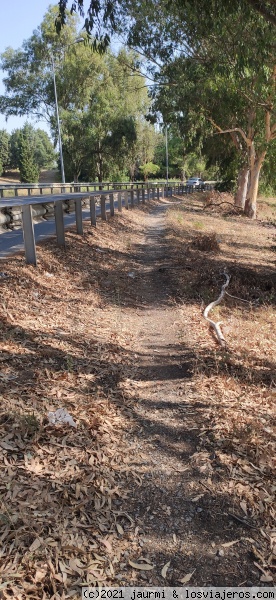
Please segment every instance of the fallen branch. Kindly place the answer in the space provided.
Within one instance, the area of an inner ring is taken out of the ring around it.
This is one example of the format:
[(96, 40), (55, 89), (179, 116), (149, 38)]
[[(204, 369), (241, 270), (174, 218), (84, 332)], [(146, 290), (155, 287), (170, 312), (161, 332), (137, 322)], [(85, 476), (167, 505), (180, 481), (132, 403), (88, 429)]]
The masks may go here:
[(241, 208), (240, 207), (236, 207), (233, 203), (227, 201), (223, 201), (219, 203), (214, 202), (210, 202), (206, 201), (204, 208), (203, 206), (203, 210), (204, 210), (211, 207), (219, 207), (223, 204), (226, 204), (231, 206), (231, 208), (239, 212), (243, 212)]
[(226, 342), (221, 330), (220, 326), (223, 322), (215, 322), (208, 317), (208, 313), (216, 306), (221, 302), (226, 292), (225, 293), (226, 288), (229, 284), (230, 280), (230, 276), (226, 273), (224, 273), (224, 274), (226, 278), (226, 282), (223, 284), (220, 295), (219, 295), (218, 299), (210, 303), (205, 309), (203, 313), (203, 317), (209, 322), (210, 326), (214, 329), (217, 336), (219, 342), (221, 346), (226, 346)]

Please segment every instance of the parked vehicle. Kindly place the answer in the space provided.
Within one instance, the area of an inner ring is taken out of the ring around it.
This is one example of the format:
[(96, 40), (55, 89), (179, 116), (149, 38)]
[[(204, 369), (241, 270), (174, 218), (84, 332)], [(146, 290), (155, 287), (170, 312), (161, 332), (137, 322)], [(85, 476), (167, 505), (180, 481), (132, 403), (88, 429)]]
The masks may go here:
[(205, 185), (205, 183), (201, 178), (197, 177), (191, 177), (186, 181), (186, 185), (192, 186), (195, 188), (204, 189)]

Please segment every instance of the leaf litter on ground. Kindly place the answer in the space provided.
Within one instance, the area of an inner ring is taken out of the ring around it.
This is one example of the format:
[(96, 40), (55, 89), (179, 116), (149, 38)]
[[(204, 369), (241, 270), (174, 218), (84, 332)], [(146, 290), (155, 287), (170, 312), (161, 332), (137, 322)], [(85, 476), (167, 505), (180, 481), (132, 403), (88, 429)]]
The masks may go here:
[[(81, 581), (91, 585), (110, 585), (117, 581), (133, 582), (131, 570), (154, 572), (154, 555), (149, 563), (140, 556), (134, 529), (136, 524), (135, 516), (119, 510), (131, 493), (132, 482), (141, 479), (130, 453), (128, 436), (131, 429), (131, 407), (136, 391), (132, 384), (136, 360), (129, 351), (133, 334), (121, 324), (121, 316), (131, 294), (127, 274), (140, 268), (132, 257), (124, 258), (140, 239), (143, 229), (141, 217), (134, 211), (107, 224), (102, 224), (92, 234), (86, 225), (84, 238), (68, 232), (66, 254), (50, 241), (38, 247), (38, 268), (27, 266), (21, 256), (15, 256), (4, 263), (6, 277), (2, 280), (1, 351), (1, 432), (0, 453), (2, 462), (0, 532), (2, 547), (0, 570), (2, 597), (27, 598), (69, 598), (79, 593)], [(231, 351), (218, 351), (200, 316), (201, 294), (213, 294), (219, 275), (215, 261), (211, 270), (206, 270), (206, 255), (195, 257), (191, 243), (195, 218), (193, 211), (186, 215), (186, 232), (174, 222), (174, 232), (167, 231), (168, 245), (175, 264), (182, 267), (174, 275), (183, 303), (189, 292), (194, 302), (179, 307), (183, 328), (188, 324), (197, 356), (194, 366), (189, 402), (195, 403), (208, 397), (198, 434), (198, 450), (189, 458), (192, 469), (203, 477), (214, 494), (232, 496), (236, 516), (254, 526), (254, 537), (248, 541), (263, 583), (270, 583), (275, 562), (275, 493), (274, 476), (275, 436), (273, 428), (275, 389), (267, 356), (275, 357), (275, 344), (270, 334), (275, 320), (264, 288), (254, 282), (254, 290), (264, 301), (254, 314), (229, 299), (221, 311), (229, 316)], [(235, 237), (232, 222), (220, 221), (225, 241), (219, 243), (225, 264), (227, 243), (233, 253), (237, 237), (246, 233), (248, 244), (258, 229), (258, 223), (250, 225), (241, 233), (237, 216)], [(258, 270), (267, 264), (267, 250), (261, 254), (244, 251), (240, 257), (237, 249), (231, 268), (239, 276), (239, 262), (252, 261)], [(78, 427), (56, 427), (48, 422), (47, 414), (63, 406)], [(249, 299), (253, 289), (250, 283), (234, 283), (233, 294)], [(195, 504), (205, 498), (201, 488), (196, 486), (193, 495)], [(166, 578), (170, 561), (158, 564)], [(220, 544), (227, 549), (240, 541), (235, 539)], [(196, 570), (191, 570), (180, 582), (188, 583)], [(205, 210), (205, 228), (214, 227)], [(183, 268), (194, 263), (194, 274)], [(174, 546), (180, 536), (173, 534)], [(136, 558), (129, 559), (125, 552)]]

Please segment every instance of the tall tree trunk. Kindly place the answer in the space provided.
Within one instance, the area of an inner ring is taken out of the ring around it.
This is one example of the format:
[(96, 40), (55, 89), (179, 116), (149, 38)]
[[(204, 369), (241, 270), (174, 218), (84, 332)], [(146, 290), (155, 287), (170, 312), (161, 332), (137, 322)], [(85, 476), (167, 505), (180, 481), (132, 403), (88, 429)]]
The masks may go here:
[(98, 180), (101, 184), (103, 181), (103, 161), (101, 155), (98, 156), (97, 165), (97, 174)]
[(240, 171), (238, 177), (238, 188), (236, 193), (234, 202), (235, 206), (239, 207), (243, 209), (244, 209), (246, 200), (247, 192), (249, 181), (249, 169), (248, 165), (245, 165)]
[(244, 211), (247, 216), (252, 219), (256, 219), (257, 209), (257, 199), (260, 173), (263, 162), (266, 155), (266, 151), (263, 151), (258, 158), (256, 157), (250, 168), (250, 183), (247, 194)]

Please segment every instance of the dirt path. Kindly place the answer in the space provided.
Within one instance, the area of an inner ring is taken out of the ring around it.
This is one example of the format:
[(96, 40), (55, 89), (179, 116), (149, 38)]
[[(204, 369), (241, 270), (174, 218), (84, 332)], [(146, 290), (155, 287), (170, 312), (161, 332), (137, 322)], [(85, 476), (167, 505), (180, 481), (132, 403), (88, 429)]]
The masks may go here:
[[(183, 577), (194, 572), (192, 579), (193, 585), (239, 585), (247, 580), (251, 586), (250, 568), (242, 550), (238, 560), (238, 566), (233, 568), (236, 552), (230, 547), (226, 552), (221, 544), (234, 539), (235, 525), (229, 516), (224, 497), (219, 499), (208, 492), (209, 454), (197, 452), (200, 441), (199, 434), (204, 423), (204, 403), (199, 401), (192, 382), (189, 326), (184, 334), (180, 323), (181, 317), (178, 306), (174, 300), (175, 290), (169, 274), (174, 265), (168, 256), (165, 235), (165, 215), (167, 207), (164, 203), (145, 216), (146, 234), (141, 244), (136, 246), (134, 258), (139, 267), (133, 272), (129, 273), (131, 285), (135, 291), (136, 307), (124, 310), (125, 321), (121, 323), (122, 328), (131, 332), (132, 338), (131, 348), (136, 360), (133, 375), (126, 384), (128, 396), (132, 397), (131, 408), (131, 434), (129, 441), (132, 463), (141, 475), (141, 480), (132, 490), (123, 509), (134, 519), (136, 526), (136, 535), (130, 534), (130, 547), (126, 550), (125, 559), (135, 561), (144, 558), (156, 567), (148, 572), (133, 569), (127, 578), (125, 572), (117, 577), (123, 584), (142, 584), (146, 582), (151, 585), (179, 585)], [(162, 568), (169, 563), (165, 580), (161, 574)]]

